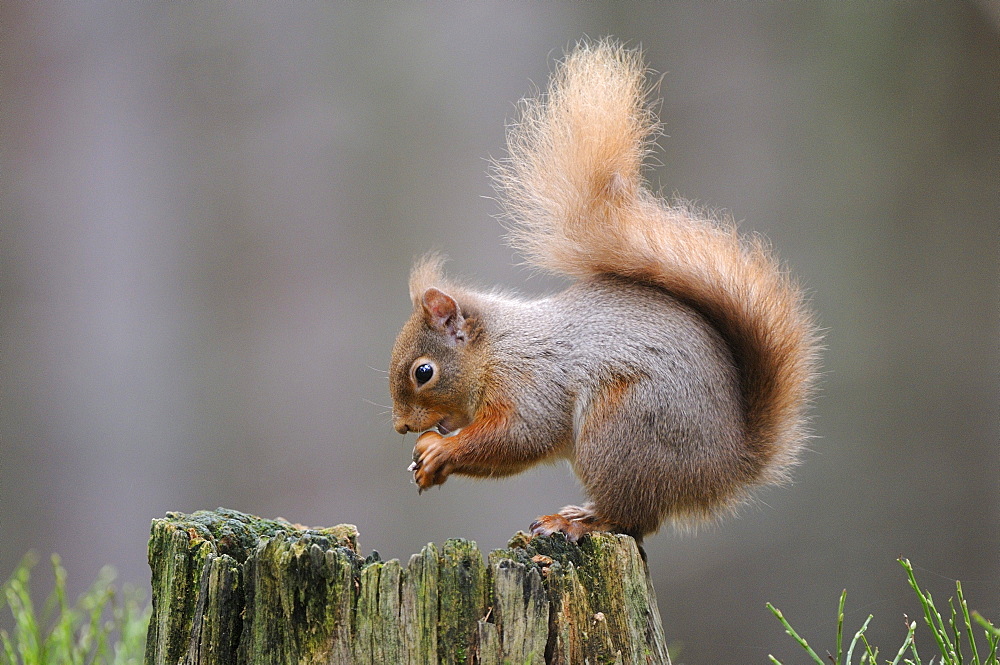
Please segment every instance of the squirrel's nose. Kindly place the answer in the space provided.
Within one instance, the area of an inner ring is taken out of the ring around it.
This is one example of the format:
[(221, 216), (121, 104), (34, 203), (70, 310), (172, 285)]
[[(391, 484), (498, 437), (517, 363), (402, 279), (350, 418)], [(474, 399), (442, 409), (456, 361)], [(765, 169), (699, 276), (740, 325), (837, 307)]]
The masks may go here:
[(394, 423), (394, 427), (397, 432), (401, 434), (406, 434), (410, 429), (407, 423), (400, 418), (396, 418)]

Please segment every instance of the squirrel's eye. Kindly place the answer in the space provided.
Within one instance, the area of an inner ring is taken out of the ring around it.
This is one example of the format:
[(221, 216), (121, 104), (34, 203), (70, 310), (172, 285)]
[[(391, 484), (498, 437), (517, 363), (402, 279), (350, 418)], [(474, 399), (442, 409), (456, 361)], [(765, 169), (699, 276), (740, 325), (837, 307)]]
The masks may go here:
[(430, 363), (423, 363), (415, 368), (414, 373), (414, 377), (418, 385), (422, 385), (428, 382), (434, 376), (434, 369)]

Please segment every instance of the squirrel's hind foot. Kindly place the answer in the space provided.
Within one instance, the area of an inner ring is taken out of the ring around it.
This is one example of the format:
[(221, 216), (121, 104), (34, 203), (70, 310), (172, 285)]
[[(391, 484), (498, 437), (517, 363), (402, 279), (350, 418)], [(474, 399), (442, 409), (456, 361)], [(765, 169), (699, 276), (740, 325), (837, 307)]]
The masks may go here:
[(622, 530), (602, 519), (597, 513), (591, 503), (584, 506), (567, 506), (556, 514), (539, 516), (529, 527), (532, 536), (551, 535), (557, 532), (562, 532), (571, 542), (576, 542), (583, 536), (596, 531), (608, 531), (617, 532)]

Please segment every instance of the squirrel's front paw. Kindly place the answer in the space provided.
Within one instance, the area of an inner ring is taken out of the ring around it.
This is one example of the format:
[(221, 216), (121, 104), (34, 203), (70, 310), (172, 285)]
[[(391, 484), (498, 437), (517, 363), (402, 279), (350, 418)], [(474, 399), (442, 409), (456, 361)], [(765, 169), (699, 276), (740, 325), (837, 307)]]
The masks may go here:
[(413, 474), (414, 480), (418, 487), (420, 492), (433, 486), (443, 484), (452, 470), (448, 449), (444, 443), (444, 437), (434, 431), (427, 431), (420, 435), (416, 442), (413, 453), (413, 464), (409, 467)]

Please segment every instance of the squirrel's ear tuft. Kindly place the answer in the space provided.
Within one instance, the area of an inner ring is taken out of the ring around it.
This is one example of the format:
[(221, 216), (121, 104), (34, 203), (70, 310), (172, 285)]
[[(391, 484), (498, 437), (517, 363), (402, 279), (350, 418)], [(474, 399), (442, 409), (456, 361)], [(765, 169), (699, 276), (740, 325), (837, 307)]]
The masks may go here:
[(417, 260), (411, 270), (409, 282), (409, 291), (411, 300), (414, 306), (420, 308), (424, 292), (431, 287), (444, 281), (442, 268), (445, 258), (441, 253), (429, 253)]
[(459, 306), (454, 298), (435, 287), (431, 287), (424, 292), (421, 300), (425, 320), (431, 328), (450, 337), (453, 342), (465, 341), (464, 319)]

